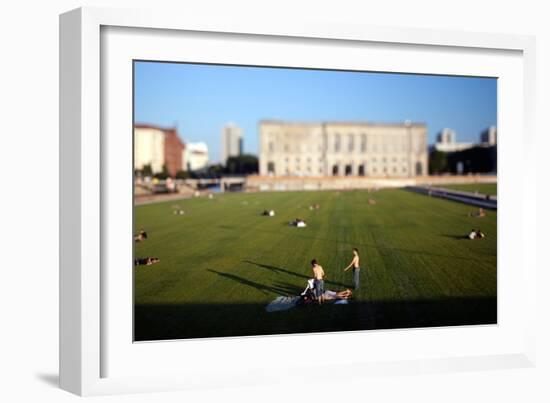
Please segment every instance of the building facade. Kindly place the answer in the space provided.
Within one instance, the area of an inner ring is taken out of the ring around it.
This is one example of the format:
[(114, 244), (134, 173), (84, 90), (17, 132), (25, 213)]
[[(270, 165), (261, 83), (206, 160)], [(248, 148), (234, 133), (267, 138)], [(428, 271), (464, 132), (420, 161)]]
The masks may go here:
[(195, 171), (203, 169), (207, 167), (209, 160), (208, 151), (208, 147), (206, 143), (202, 142), (196, 143), (187, 143), (185, 151), (185, 156), (186, 170), (191, 171)]
[(166, 168), (170, 176), (174, 177), (176, 173), (183, 170), (184, 166), (184, 161), (182, 161), (182, 157), (185, 147), (185, 146), (177, 134), (177, 129), (164, 129), (165, 135), (165, 141), (164, 143), (165, 147), (164, 151)]
[(165, 150), (165, 137), (164, 130), (157, 127), (145, 125), (136, 125), (134, 128), (134, 169), (138, 170), (142, 170), (146, 165), (150, 165), (153, 173), (157, 173), (162, 172), (165, 162), (165, 158), (164, 154)]
[(173, 177), (177, 172), (182, 170), (185, 165), (182, 156), (184, 153), (185, 145), (179, 137), (175, 128), (163, 128), (151, 125), (138, 124), (134, 126), (134, 169), (138, 170), (142, 170), (146, 165), (150, 165), (153, 174), (160, 173), (166, 167), (168, 174)]
[(243, 139), (243, 130), (231, 123), (222, 128), (222, 162), (224, 165), (229, 157), (238, 156), (242, 155)]
[(260, 175), (283, 176), (355, 176), (408, 177), (428, 174), (427, 126), (423, 124), (406, 122), (401, 124), (382, 124), (366, 122), (331, 122), (305, 123), (278, 121), (261, 121), (259, 125), (259, 165)]

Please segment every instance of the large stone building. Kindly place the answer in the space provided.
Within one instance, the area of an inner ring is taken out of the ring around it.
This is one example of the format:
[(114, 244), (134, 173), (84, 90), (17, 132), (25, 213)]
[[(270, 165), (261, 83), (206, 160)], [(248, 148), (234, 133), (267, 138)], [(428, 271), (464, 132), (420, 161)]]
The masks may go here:
[(134, 169), (141, 170), (147, 165), (151, 165), (151, 169), (154, 174), (162, 172), (165, 166), (170, 176), (175, 176), (178, 171), (182, 170), (185, 165), (183, 160), (185, 145), (180, 139), (175, 128), (164, 128), (152, 125), (140, 124), (134, 125)]
[(260, 175), (283, 176), (372, 176), (408, 177), (428, 174), (427, 128), (425, 124), (407, 122), (395, 124), (385, 124), (365, 122), (333, 122), (303, 123), (265, 120), (259, 123), (259, 165)]

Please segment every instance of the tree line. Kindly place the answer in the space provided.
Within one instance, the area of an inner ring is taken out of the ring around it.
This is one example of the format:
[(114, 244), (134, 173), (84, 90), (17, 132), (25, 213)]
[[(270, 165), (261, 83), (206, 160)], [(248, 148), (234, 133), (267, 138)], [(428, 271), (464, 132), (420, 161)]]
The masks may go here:
[(445, 174), (496, 173), (497, 169), (497, 146), (487, 147), (479, 147), (479, 146), (456, 152), (443, 152), (435, 150), (431, 151), (429, 157), (429, 173), (433, 175)]
[[(178, 171), (175, 176), (176, 179), (215, 178), (219, 178), (225, 175), (246, 175), (258, 173), (258, 159), (256, 156), (249, 154), (244, 154), (239, 156), (233, 156), (228, 158), (225, 165), (223, 164), (213, 164), (197, 171), (182, 170)], [(135, 176), (152, 177), (159, 179), (167, 179), (170, 175), (165, 164), (161, 172), (153, 173), (151, 164), (145, 164), (141, 170), (135, 170)]]

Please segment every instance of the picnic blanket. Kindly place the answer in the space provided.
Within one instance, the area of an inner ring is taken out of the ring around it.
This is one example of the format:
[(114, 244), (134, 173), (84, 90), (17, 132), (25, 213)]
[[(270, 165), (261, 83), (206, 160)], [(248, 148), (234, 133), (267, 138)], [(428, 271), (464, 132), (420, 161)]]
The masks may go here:
[(299, 296), (292, 297), (286, 296), (279, 296), (266, 306), (266, 311), (269, 312), (282, 311), (290, 309), (296, 306), (300, 299)]
[[(278, 296), (270, 303), (265, 308), (267, 312), (285, 311), (294, 307), (298, 304), (300, 300), (299, 296), (292, 297), (288, 296)], [(347, 304), (350, 302), (344, 299), (335, 299), (328, 302), (336, 305)], [(336, 293), (332, 291), (328, 291), (328, 293), (332, 293), (336, 296)], [(327, 292), (324, 293), (327, 294)]]

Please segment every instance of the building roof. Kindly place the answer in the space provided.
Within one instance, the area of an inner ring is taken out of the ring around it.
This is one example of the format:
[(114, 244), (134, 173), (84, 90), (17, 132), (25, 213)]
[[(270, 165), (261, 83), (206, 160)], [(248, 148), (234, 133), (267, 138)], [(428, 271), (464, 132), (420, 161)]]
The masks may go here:
[(262, 119), (258, 124), (274, 124), (285, 125), (308, 126), (317, 126), (321, 125), (328, 126), (334, 125), (345, 126), (356, 126), (387, 127), (402, 127), (407, 125), (418, 127), (426, 127), (426, 123), (418, 122), (382, 122), (360, 121), (320, 121), (316, 122), (296, 121), (289, 121), (269, 119)]
[(208, 153), (208, 147), (206, 143), (202, 142), (197, 142), (195, 143), (188, 143), (187, 146), (188, 151), (194, 153)]
[(186, 145), (179, 135), (176, 127), (163, 127), (156, 125), (149, 124), (143, 123), (137, 123), (135, 124), (134, 125), (134, 129), (152, 129), (161, 131), (165, 133), (165, 135), (170, 135), (175, 136), (175, 139), (179, 142), (181, 146), (185, 148), (187, 146)]
[(135, 125), (134, 123), (134, 128), (154, 129), (161, 130), (161, 131), (178, 130), (174, 127), (164, 127), (156, 125), (144, 123), (136, 123)]

